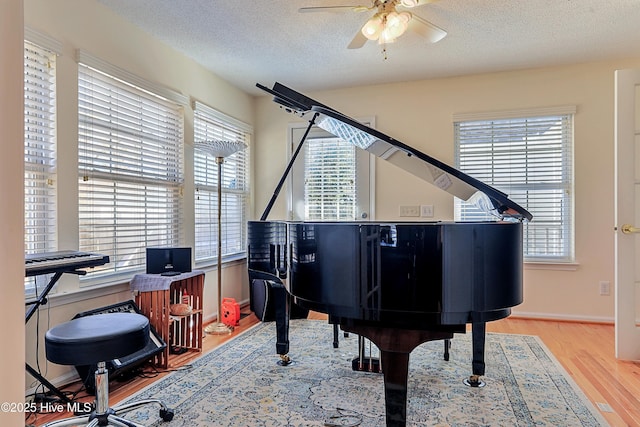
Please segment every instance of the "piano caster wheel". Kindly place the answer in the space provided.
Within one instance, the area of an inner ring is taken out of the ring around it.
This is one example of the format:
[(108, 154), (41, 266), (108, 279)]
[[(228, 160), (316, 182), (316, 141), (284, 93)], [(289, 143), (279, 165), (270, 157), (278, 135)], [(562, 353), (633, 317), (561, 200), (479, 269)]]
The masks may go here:
[(293, 363), (293, 362), (289, 356), (287, 355), (278, 355), (280, 356), (280, 360), (277, 363), (278, 365), (283, 366), (287, 366)]
[(463, 383), (468, 386), (480, 388), (485, 386), (486, 385), (484, 381), (480, 380), (480, 376), (478, 375), (471, 375), (469, 378), (464, 380)]

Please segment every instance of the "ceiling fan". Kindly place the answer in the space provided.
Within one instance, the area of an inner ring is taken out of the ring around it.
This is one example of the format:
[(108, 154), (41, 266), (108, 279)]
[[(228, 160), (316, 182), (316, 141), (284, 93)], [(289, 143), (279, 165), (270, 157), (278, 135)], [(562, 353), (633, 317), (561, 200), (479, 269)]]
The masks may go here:
[(372, 6), (342, 6), (308, 7), (299, 8), (299, 12), (332, 12), (351, 11), (360, 12), (377, 10), (375, 14), (365, 23), (352, 40), (348, 46), (349, 49), (357, 49), (363, 47), (368, 40), (376, 40), (383, 45), (393, 42), (408, 29), (427, 39), (430, 43), (434, 43), (444, 38), (448, 34), (445, 30), (405, 10), (397, 11), (398, 7), (409, 9), (437, 1), (438, 0), (372, 0)]

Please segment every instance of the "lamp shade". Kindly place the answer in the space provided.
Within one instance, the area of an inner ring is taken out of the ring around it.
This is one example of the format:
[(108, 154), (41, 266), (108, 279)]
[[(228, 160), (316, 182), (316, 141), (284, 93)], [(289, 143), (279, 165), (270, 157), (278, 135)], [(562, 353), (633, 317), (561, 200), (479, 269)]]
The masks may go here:
[(389, 13), (386, 17), (384, 30), (383, 30), (379, 41), (388, 43), (394, 41), (404, 33), (408, 27), (408, 24), (411, 19), (412, 15), (408, 12), (404, 12), (398, 13), (394, 11)]
[(383, 17), (379, 12), (370, 19), (366, 23), (361, 30), (362, 34), (370, 40), (377, 40), (384, 27), (384, 22)]
[(195, 148), (217, 158), (224, 158), (233, 155), (233, 154), (246, 148), (246, 145), (242, 142), (238, 141), (220, 140), (208, 140), (206, 141), (199, 141), (195, 142)]

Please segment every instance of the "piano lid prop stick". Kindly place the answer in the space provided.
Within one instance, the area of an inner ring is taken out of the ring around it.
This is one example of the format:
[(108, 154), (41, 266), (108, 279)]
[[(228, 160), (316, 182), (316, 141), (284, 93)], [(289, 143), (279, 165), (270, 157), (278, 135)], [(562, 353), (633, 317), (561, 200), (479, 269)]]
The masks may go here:
[(319, 113), (315, 113), (311, 120), (310, 120), (306, 130), (299, 143), (293, 155), (288, 164), (286, 169), (279, 182), (271, 198), (260, 219), (262, 221), (266, 220), (271, 210), (292, 167), (312, 127), (315, 123), (316, 118), (318, 117)]

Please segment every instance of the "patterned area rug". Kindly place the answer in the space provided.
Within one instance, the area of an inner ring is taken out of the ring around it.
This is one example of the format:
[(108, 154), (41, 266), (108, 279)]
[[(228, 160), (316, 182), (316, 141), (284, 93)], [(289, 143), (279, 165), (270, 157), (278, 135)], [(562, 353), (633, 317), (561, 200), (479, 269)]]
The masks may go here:
[[(175, 417), (166, 427), (231, 426), (313, 426), (334, 425), (385, 426), (383, 378), (381, 374), (356, 372), (351, 370), (351, 361), (357, 353), (357, 336), (344, 338), (341, 333), (339, 349), (333, 349), (332, 327), (325, 322), (314, 320), (292, 320), (290, 333), (292, 365), (284, 367), (277, 364), (278, 358), (275, 352), (275, 323), (264, 323), (256, 326), (195, 361), (190, 370), (175, 372), (138, 393), (130, 399), (159, 398), (175, 410)], [(411, 352), (407, 415), (407, 426), (607, 426), (604, 420), (536, 336), (487, 334), (485, 388), (470, 388), (462, 383), (471, 371), (471, 334), (456, 334), (452, 344), (450, 361), (443, 361), (443, 341), (425, 343)], [(141, 409), (126, 415), (131, 420), (150, 426), (163, 425), (155, 408)]]

